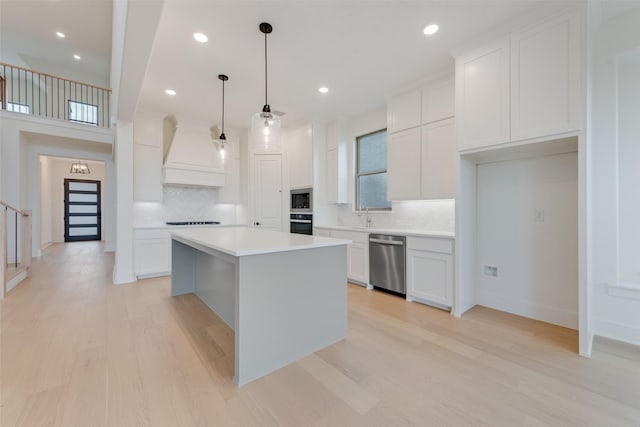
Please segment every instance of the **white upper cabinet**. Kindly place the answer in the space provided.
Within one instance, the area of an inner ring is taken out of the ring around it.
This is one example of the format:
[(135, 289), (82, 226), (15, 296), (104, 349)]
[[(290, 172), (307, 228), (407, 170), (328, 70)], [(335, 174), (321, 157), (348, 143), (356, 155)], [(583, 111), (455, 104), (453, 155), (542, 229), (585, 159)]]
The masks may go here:
[(313, 187), (313, 145), (312, 128), (311, 125), (292, 130), (288, 137), (287, 152), (289, 171), (289, 183), (291, 188), (309, 187)]
[(163, 139), (163, 116), (159, 113), (144, 111), (137, 111), (135, 116), (133, 129), (134, 133), (134, 143), (137, 144), (153, 146), (158, 147), (162, 147)]
[(328, 203), (339, 204), (347, 203), (348, 199), (347, 154), (347, 144), (342, 123), (336, 122), (327, 126), (327, 179), (326, 183), (327, 187), (327, 199)]
[(486, 46), (456, 60), (456, 113), (459, 136), (459, 149), (463, 150), (506, 142), (510, 140), (509, 93), (509, 40), (501, 40), (490, 45)]
[(421, 199), (421, 128), (415, 128), (388, 135), (387, 154), (387, 196), (388, 200)]
[(451, 77), (444, 80), (434, 83), (421, 89), (421, 94), (422, 102), (421, 123), (426, 124), (452, 117), (455, 115), (455, 108), (454, 79)]
[(446, 199), (455, 197), (457, 169), (457, 157), (455, 123), (453, 118), (437, 122), (422, 127), (421, 162), (422, 166), (421, 187), (421, 199)]
[(578, 130), (584, 127), (584, 71), (582, 65), (584, 46), (581, 27), (584, 16), (578, 10), (557, 15), (511, 34), (507, 38), (499, 40), (456, 58), (456, 120), (458, 128), (458, 144), (461, 151), (504, 143), (551, 136)]
[(556, 17), (533, 27), (512, 35), (511, 40), (511, 140), (518, 140), (555, 134), (580, 129), (580, 101), (579, 97), (581, 80), (580, 66), (580, 23), (578, 17), (574, 14)]
[(158, 113), (138, 111), (135, 117), (133, 129), (134, 129), (133, 159), (134, 163), (133, 174), (133, 190), (134, 200), (139, 201), (162, 201), (163, 197), (162, 178), (162, 116)]
[(421, 125), (421, 93), (419, 89), (396, 97), (388, 101), (387, 110), (387, 133), (393, 133)]

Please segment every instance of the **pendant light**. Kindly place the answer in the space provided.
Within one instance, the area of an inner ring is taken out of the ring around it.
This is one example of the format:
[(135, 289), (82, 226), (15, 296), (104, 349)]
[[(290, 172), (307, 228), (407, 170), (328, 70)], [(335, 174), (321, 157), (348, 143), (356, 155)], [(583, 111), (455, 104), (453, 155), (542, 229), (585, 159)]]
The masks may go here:
[(78, 158), (78, 162), (72, 163), (70, 171), (71, 174), (90, 174), (90, 170), (87, 164), (85, 163), (81, 163)]
[(226, 136), (224, 132), (224, 120), (225, 102), (224, 104), (225, 96), (225, 90), (224, 92), (225, 82), (229, 79), (227, 75), (219, 74), (218, 79), (222, 81), (222, 129), (218, 139), (220, 142), (220, 154), (221, 160), (225, 161), (225, 148)]
[(264, 39), (265, 47), (264, 51), (265, 67), (265, 103), (261, 112), (253, 115), (252, 120), (252, 140), (254, 145), (261, 148), (265, 151), (276, 151), (280, 148), (279, 143), (280, 118), (272, 113), (268, 100), (268, 83), (267, 60), (267, 35), (271, 33), (273, 29), (269, 23), (261, 23), (258, 28), (264, 35)]

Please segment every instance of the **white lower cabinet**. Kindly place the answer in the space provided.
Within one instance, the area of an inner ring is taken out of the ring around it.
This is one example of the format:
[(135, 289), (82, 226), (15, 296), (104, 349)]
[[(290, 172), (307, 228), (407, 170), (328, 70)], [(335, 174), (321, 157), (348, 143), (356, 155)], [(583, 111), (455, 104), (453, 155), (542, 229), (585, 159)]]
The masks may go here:
[(331, 237), (338, 239), (350, 240), (353, 242), (347, 246), (347, 279), (363, 284), (369, 284), (369, 249), (368, 244), (369, 232), (362, 232), (321, 229), (316, 228), (314, 233), (316, 236)]
[(453, 304), (453, 240), (442, 238), (425, 238), (408, 236), (407, 241), (406, 275), (407, 283), (407, 300), (411, 301), (415, 300), (429, 304), (433, 304), (442, 307), (451, 308)]
[(134, 236), (134, 271), (137, 278), (149, 277), (167, 275), (171, 274), (171, 239), (168, 231), (164, 230), (136, 230)]

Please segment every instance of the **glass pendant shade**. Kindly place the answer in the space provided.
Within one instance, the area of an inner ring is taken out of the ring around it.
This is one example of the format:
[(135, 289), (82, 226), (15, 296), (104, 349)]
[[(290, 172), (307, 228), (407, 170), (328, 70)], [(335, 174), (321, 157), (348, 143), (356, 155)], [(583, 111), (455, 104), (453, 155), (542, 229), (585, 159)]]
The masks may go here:
[(251, 140), (254, 146), (262, 151), (272, 152), (281, 150), (280, 140), (280, 127), (281, 125), (279, 117), (269, 113), (255, 113), (252, 118), (252, 131)]

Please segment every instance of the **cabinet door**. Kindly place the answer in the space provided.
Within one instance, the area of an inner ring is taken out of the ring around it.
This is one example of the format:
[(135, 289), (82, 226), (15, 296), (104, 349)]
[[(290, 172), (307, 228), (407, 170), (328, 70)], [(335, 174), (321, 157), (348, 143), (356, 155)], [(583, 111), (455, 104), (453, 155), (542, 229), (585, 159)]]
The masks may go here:
[(455, 113), (455, 102), (454, 79), (453, 77), (433, 83), (427, 86), (422, 88), (422, 124), (426, 124), (453, 117)]
[(511, 139), (515, 140), (550, 135), (580, 129), (580, 111), (581, 63), (580, 54), (581, 50), (579, 21), (575, 15), (563, 15), (513, 35), (511, 41)]
[(133, 188), (134, 200), (139, 201), (162, 201), (163, 196), (162, 179), (162, 151), (160, 147), (146, 145), (134, 144), (134, 159), (133, 182)]
[(348, 269), (347, 273), (348, 278), (362, 283), (367, 284), (369, 280), (368, 244), (358, 243), (351, 243), (348, 247), (347, 253), (348, 255), (347, 263)]
[(169, 274), (171, 270), (170, 261), (170, 248), (171, 240), (163, 238), (161, 239), (138, 239), (134, 240), (134, 269), (137, 277), (163, 275)]
[(421, 199), (437, 199), (454, 198), (455, 194), (457, 170), (457, 155), (454, 120), (450, 119), (422, 127), (422, 148)]
[(406, 94), (393, 98), (388, 102), (387, 111), (387, 129), (388, 133), (392, 133), (415, 127), (420, 125), (421, 117), (421, 95), (420, 90), (415, 90)]
[(421, 131), (419, 127), (394, 134), (388, 135), (387, 154), (387, 196), (388, 200), (421, 199)]
[(338, 150), (337, 148), (327, 151), (327, 201), (330, 203), (338, 203), (339, 187), (338, 189), (339, 181), (339, 175), (338, 166), (339, 168)]
[(464, 150), (507, 142), (510, 138), (509, 91), (509, 40), (502, 40), (456, 60), (456, 118), (459, 128), (459, 150)]
[(291, 132), (290, 139), (288, 145), (289, 183), (291, 188), (309, 187), (313, 187), (313, 160), (312, 137), (312, 130), (311, 126), (306, 126)]
[(432, 252), (413, 250), (407, 250), (407, 291), (410, 297), (420, 298), (426, 302), (431, 302), (448, 307), (452, 307), (453, 301), (453, 273), (452, 256), (450, 255)]

